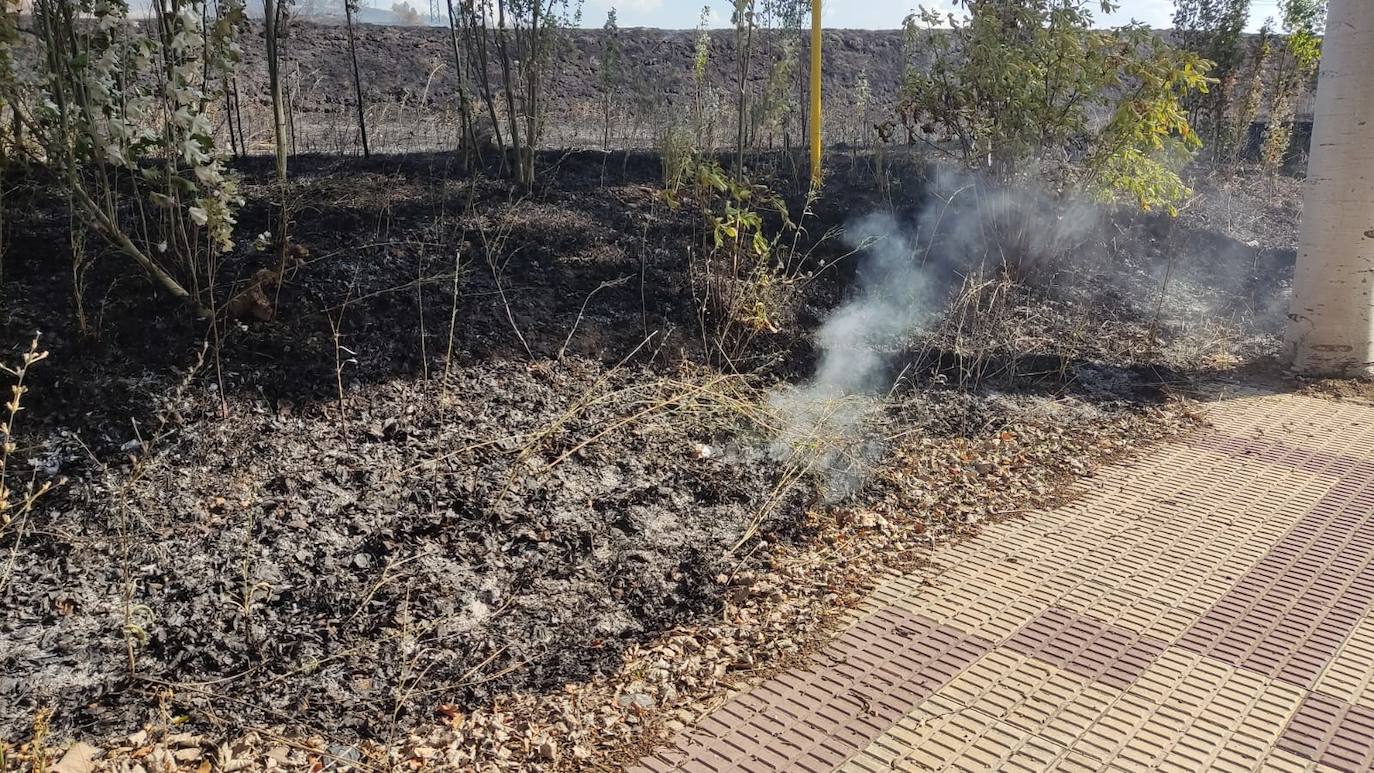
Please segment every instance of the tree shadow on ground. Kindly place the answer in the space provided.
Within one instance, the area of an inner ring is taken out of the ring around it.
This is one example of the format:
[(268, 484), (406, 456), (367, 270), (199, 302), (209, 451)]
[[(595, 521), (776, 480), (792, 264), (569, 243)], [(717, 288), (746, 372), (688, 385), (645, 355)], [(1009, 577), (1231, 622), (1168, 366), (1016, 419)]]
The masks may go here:
[[(198, 321), (131, 272), (124, 256), (106, 253), (83, 279), (89, 335), (79, 331), (74, 312), (67, 225), (57, 203), (34, 191), (26, 217), (14, 227), (5, 279), (4, 346), (16, 349), (38, 330), (52, 356), (32, 376), (27, 426), (79, 428), (97, 438), (122, 436), (133, 423), (148, 426), (163, 395), (195, 367), (229, 395), (246, 391), (302, 405), (335, 398), (340, 367), (346, 384), (371, 384), (424, 375), (451, 351), (455, 361), (546, 360), (567, 353), (616, 363), (655, 331), (657, 344), (688, 351), (698, 323), (685, 272), (687, 253), (700, 239), (689, 213), (671, 211), (656, 199), (657, 160), (637, 156), (607, 166), (604, 185), (597, 154), (557, 155), (542, 160), (559, 166), (557, 177), (526, 195), (500, 180), (465, 175), (443, 154), (365, 160), (312, 157), (292, 159), (291, 239), (309, 252), (269, 294), (275, 317), (269, 320)], [(221, 261), (219, 287), (242, 288), (259, 269), (280, 267), (275, 254), (253, 250), (255, 235), (278, 228), (270, 159), (240, 161), (248, 203), (240, 213), (235, 250)], [(104, 249), (95, 237), (88, 238), (89, 250)]]

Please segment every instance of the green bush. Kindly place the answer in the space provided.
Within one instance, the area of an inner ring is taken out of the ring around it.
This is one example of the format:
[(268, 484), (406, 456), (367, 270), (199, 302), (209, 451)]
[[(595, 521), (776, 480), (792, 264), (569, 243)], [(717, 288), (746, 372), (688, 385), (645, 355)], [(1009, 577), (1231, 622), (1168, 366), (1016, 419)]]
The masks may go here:
[[(909, 55), (917, 60), (907, 67), (898, 114), (912, 141), (923, 141), (953, 154), (1000, 185), (1023, 179), (1051, 180), (1062, 190), (1087, 190), (1100, 199), (1129, 201), (1146, 210), (1161, 208), (1171, 210), (1189, 194), (1177, 171), (1200, 142), (1189, 123), (1181, 100), (1207, 88), (1209, 63), (1195, 53), (1174, 48), (1143, 26), (1131, 25), (1115, 30), (1093, 30), (1093, 17), (1085, 0), (958, 0), (959, 12), (943, 14), (924, 8), (906, 19)], [(940, 25), (951, 27), (949, 32), (929, 30)]]

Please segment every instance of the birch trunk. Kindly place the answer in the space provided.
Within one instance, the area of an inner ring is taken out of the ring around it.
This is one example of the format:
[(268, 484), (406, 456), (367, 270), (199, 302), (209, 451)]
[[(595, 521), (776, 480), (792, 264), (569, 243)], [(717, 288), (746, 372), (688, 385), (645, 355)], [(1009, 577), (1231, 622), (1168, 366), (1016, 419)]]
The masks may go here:
[(1374, 255), (1374, 76), (1374, 18), (1364, 0), (1332, 0), (1329, 7), (1316, 100), (1304, 209), (1286, 343), (1296, 371), (1305, 375), (1343, 377), (1374, 377)]

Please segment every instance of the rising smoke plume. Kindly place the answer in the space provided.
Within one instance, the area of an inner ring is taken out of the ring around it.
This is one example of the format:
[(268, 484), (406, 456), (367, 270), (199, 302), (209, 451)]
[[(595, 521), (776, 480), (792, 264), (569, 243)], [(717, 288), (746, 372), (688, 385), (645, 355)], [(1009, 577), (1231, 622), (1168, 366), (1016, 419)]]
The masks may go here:
[[(1132, 215), (1114, 218), (1099, 204), (1029, 187), (999, 189), (963, 174), (942, 174), (928, 184), (924, 202), (911, 217), (882, 212), (858, 215), (846, 226), (847, 244), (857, 251), (857, 277), (846, 300), (827, 317), (815, 334), (818, 361), (811, 380), (773, 393), (769, 406), (782, 421), (770, 447), (775, 458), (811, 469), (831, 501), (854, 493), (881, 450), (875, 429), (876, 413), (903, 374), (916, 381), (929, 375), (914, 371), (931, 363), (909, 354), (937, 341), (965, 318), (949, 313), (968, 285), (1001, 272), (1034, 285), (1059, 306), (1047, 306), (1091, 326), (1095, 308), (1111, 308), (1113, 317), (1149, 328), (1160, 359), (1187, 368), (1223, 342), (1246, 352), (1272, 350), (1283, 324), (1293, 259), (1292, 250), (1261, 249), (1259, 240), (1229, 222), (1219, 226), (1195, 219), (1187, 225)], [(1090, 393), (1099, 382), (1118, 390), (1121, 372), (1081, 360), (1067, 370)], [(1042, 343), (1044, 350), (1075, 357), (1092, 356), (1093, 347), (1071, 352), (1058, 342)], [(1021, 342), (1008, 335), (990, 343), (1014, 355)], [(1078, 322), (1041, 321), (1037, 334), (1054, 336), (1057, 325)], [(986, 308), (969, 313), (985, 323)], [(995, 325), (987, 335), (1005, 335)]]
[(904, 223), (888, 212), (869, 213), (846, 226), (846, 244), (859, 252), (860, 263), (852, 295), (827, 317), (815, 335), (819, 358), (814, 376), (803, 385), (778, 391), (770, 399), (770, 408), (784, 420), (771, 446), (774, 457), (809, 466), (821, 477), (827, 498), (834, 500), (849, 496), (862, 482), (869, 464), (881, 450), (863, 426), (884, 397), (894, 389), (895, 354), (909, 350), (912, 339), (938, 322), (952, 292), (973, 272), (1008, 269), (1010, 260), (1020, 269), (1049, 262), (1083, 240), (1099, 224), (1096, 206), (1071, 204), (1034, 191), (993, 191), (964, 175), (946, 175), (931, 182), (928, 199), (912, 222)]
[(902, 337), (931, 305), (926, 271), (917, 258), (915, 245), (889, 213), (874, 213), (846, 228), (846, 241), (849, 248), (863, 250), (857, 293), (828, 316), (815, 336), (820, 355), (815, 375), (806, 385), (773, 394), (769, 406), (784, 422), (773, 444), (774, 457), (804, 459), (817, 466), (829, 499), (840, 499), (852, 492), (862, 477), (862, 472), (877, 449), (862, 442), (862, 424), (888, 366), (883, 346)]

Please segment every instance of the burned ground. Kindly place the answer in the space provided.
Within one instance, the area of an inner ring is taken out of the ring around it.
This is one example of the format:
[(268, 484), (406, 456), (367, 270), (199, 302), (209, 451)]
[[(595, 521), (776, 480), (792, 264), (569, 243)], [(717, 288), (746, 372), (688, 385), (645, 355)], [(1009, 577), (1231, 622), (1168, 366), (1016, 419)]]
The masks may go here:
[[(772, 448), (765, 394), (809, 377), (815, 357), (809, 331), (845, 296), (854, 268), (842, 265), (804, 288), (789, 326), (757, 337), (733, 364), (705, 357), (688, 261), (703, 242), (698, 214), (663, 204), (655, 158), (579, 153), (547, 156), (549, 173), (534, 195), (457, 173), (445, 155), (350, 160), (302, 158), (295, 165), (290, 203), (293, 239), (308, 250), (273, 297), (274, 319), (209, 325), (167, 305), (109, 254), (91, 273), (85, 297), (94, 330), (82, 336), (72, 321), (66, 223), (38, 192), (12, 224), (0, 325), (7, 353), (40, 328), (51, 357), (35, 369), (16, 441), (35, 476), (67, 479), (2, 546), (13, 558), (0, 590), (0, 730), (25, 738), (39, 709), (51, 708), (54, 734), (108, 742), (162, 713), (215, 736), (263, 725), (324, 734), (342, 746), (422, 727), (437, 711), (478, 711), (512, 692), (540, 695), (617, 672), (628, 653), (685, 627), (720, 619), (744, 576), (756, 576), (818, 540), (817, 511), (863, 532), (881, 518), (930, 537), (962, 533), (984, 518), (1052, 500), (1054, 481), (1087, 470), (1094, 460), (1074, 434), (1115, 432), (1114, 453), (1154, 436), (1132, 422), (1151, 422), (1173, 390), (1271, 350), (1292, 251), (1295, 211), (1255, 214), (1262, 202), (1292, 199), (1291, 184), (1237, 178), (1230, 199), (1213, 190), (1171, 228), (1142, 218), (1108, 217), (1081, 250), (1087, 256), (1035, 289), (1017, 289), (1006, 319), (1016, 335), (993, 345), (978, 383), (961, 383), (969, 353), (934, 336), (893, 363), (894, 390), (869, 417), (873, 478), (849, 503), (827, 509), (819, 484)], [(818, 235), (888, 201), (918, 211), (925, 169), (901, 167), (893, 194), (878, 196), (859, 164), (836, 172), (809, 228), (816, 262), (840, 258), (843, 249)], [(265, 162), (243, 164), (248, 202), (239, 223), (239, 248), (221, 267), (225, 288), (277, 260), (249, 246), (274, 215)], [(1160, 321), (1153, 318), (1164, 273), (1172, 274)]]

